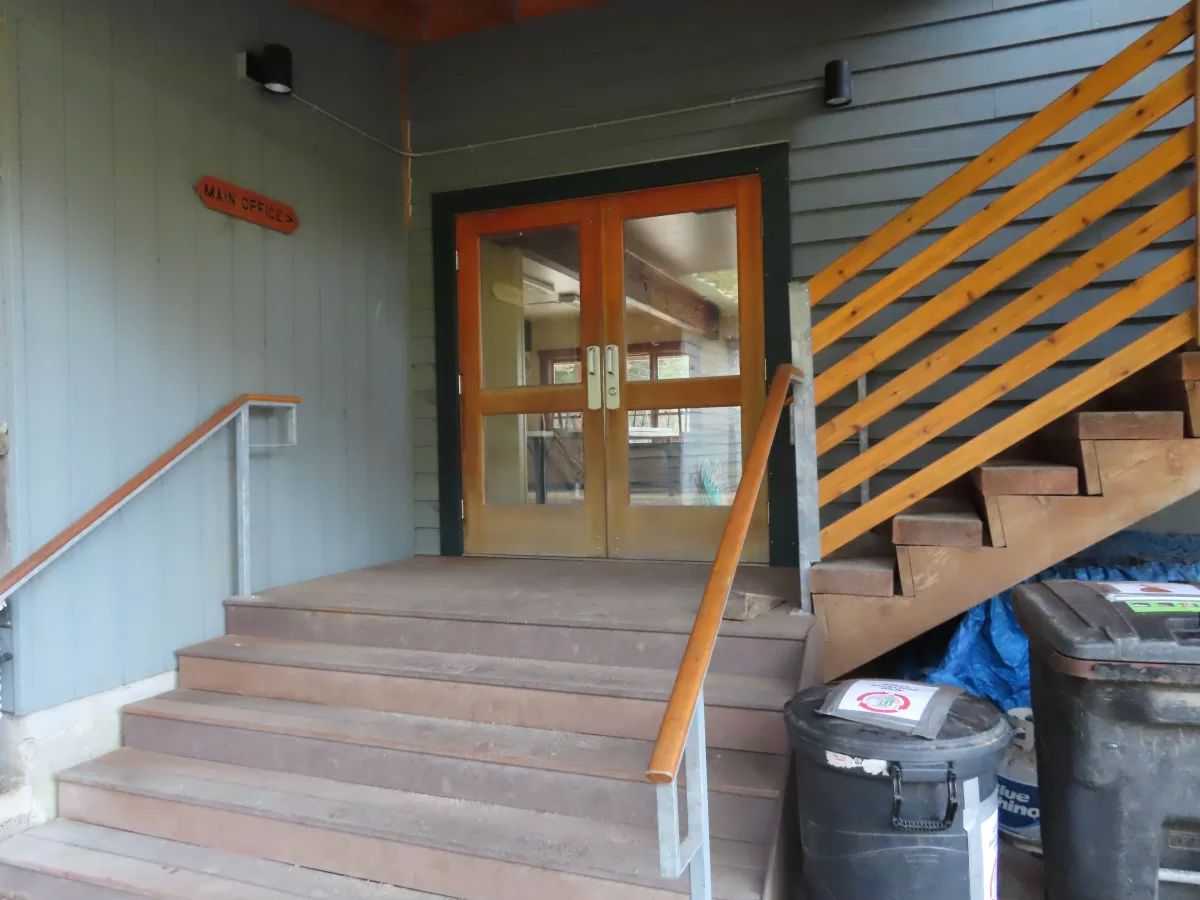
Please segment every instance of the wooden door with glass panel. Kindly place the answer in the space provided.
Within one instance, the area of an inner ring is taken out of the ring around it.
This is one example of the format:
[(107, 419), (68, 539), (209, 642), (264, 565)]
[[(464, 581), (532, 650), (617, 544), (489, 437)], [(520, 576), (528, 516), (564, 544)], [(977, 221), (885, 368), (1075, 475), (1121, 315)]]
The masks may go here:
[[(602, 212), (604, 319), (606, 356), (619, 356), (623, 377), (617, 397), (607, 384), (605, 440), (609, 555), (627, 559), (713, 560), (741, 476), (742, 462), (758, 424), (764, 400), (764, 359), (760, 181), (749, 177), (607, 197)], [(765, 490), (754, 515), (743, 560), (765, 562), (768, 556)]]
[(599, 212), (595, 201), (578, 201), (460, 216), (457, 223), (460, 364), (463, 435), (464, 546), (467, 553), (601, 557), (607, 552), (601, 383), (600, 379), (602, 324), (599, 255)]
[[(465, 548), (468, 553), (712, 560), (761, 411), (764, 394), (760, 193), (756, 176), (673, 188), (461, 216), (457, 224)], [(767, 560), (765, 496), (756, 511), (743, 559)]]

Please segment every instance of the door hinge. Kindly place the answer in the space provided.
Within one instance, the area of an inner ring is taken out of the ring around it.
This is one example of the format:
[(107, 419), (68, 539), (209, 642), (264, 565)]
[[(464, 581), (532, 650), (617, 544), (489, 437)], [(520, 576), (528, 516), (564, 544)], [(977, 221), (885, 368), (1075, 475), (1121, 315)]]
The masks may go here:
[(465, 499), (460, 502), (460, 518), (465, 521)]
[(458, 393), (461, 397), (463, 390), (463, 386), (462, 377), (460, 373), (457, 377), (457, 385)]
[(456, 248), (455, 253), (455, 268), (456, 272), (459, 271), (460, 263), (459, 252)]

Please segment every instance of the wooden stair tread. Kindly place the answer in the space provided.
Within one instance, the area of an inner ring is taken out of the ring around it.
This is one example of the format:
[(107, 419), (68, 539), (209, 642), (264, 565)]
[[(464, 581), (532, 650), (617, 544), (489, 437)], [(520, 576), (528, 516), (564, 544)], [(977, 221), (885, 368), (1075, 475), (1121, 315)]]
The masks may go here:
[(1200, 381), (1200, 351), (1187, 351), (1176, 354), (1177, 364), (1178, 378), (1185, 381)]
[(892, 524), (893, 542), (898, 545), (976, 547), (983, 545), (983, 522), (978, 513), (965, 501), (946, 498), (932, 498), (920, 502), (894, 518)]
[[(669, 698), (675, 676), (674, 671), (587, 665), (519, 658), (505, 658), (425, 651), (295, 641), (228, 635), (180, 650), (178, 656), (239, 662), (497, 686), (645, 700), (664, 701)], [(795, 692), (792, 680), (752, 676), (709, 674), (704, 688), (708, 705), (752, 709), (780, 710)]]
[[(645, 766), (653, 748), (652, 742), (372, 710), (199, 691), (179, 690), (126, 707), (124, 713), (241, 729), (263, 731), (505, 765), (631, 781), (645, 782)], [(772, 798), (778, 798), (786, 770), (786, 757), (741, 751), (710, 749), (708, 753), (710, 789), (725, 793)]]
[(812, 566), (810, 580), (812, 593), (857, 594), (876, 596), (889, 596), (894, 595), (896, 562), (893, 557), (837, 558), (823, 561)]
[[(397, 563), (339, 574), (271, 589), (249, 598), (230, 598), (225, 605), (308, 610), (401, 617), (642, 632), (690, 634), (712, 564), (631, 561), (492, 558), (484, 557), (416, 557)], [(756, 619), (723, 625), (721, 634), (802, 641), (813, 623), (812, 616), (794, 615), (784, 607)], [(746, 566), (738, 567), (731, 590), (783, 597), (789, 606), (799, 594), (798, 572), (793, 568)]]
[[(686, 882), (667, 882), (658, 873), (657, 834), (650, 830), (496, 806), (132, 750), (125, 748), (60, 775), (68, 814), (76, 813), (75, 806), (86, 806), (88, 793), (75, 797), (71, 785), (267, 819), (367, 838), (439, 849), (447, 852), (617, 881), (686, 891)], [(724, 900), (757, 900), (763, 885), (768, 848), (728, 841), (713, 841), (714, 894)], [(93, 812), (105, 815), (114, 804), (92, 805)], [(162, 827), (175, 827), (177, 816), (168, 816)], [(155, 828), (158, 823), (146, 820), (137, 827)]]
[(1004, 547), (960, 548), (906, 547), (913, 592), (883, 599), (858, 596), (817, 596), (817, 608), (831, 634), (825, 650), (825, 677), (835, 679), (1080, 551), (1200, 490), (1200, 440), (1094, 441), (1096, 470), (1103, 476), (1103, 496), (997, 496), (988, 498), (989, 519), (1006, 537)]
[(973, 474), (976, 486), (984, 496), (1041, 495), (1067, 496), (1079, 494), (1079, 470), (1072, 466), (1040, 462), (1008, 461), (991, 461), (976, 469)]
[[(65, 896), (69, 885), (105, 886), (124, 895), (179, 900), (297, 900), (302, 897), (311, 900), (449, 900), (440, 896), (217, 850), (60, 819), (0, 843), (0, 874), (5, 867), (38, 873), (64, 882), (55, 894), (32, 894), (28, 896)], [(10, 871), (9, 880), (18, 876)]]
[(1067, 421), (1068, 436), (1081, 440), (1175, 440), (1184, 438), (1184, 415), (1182, 411), (1086, 411), (1073, 414)]

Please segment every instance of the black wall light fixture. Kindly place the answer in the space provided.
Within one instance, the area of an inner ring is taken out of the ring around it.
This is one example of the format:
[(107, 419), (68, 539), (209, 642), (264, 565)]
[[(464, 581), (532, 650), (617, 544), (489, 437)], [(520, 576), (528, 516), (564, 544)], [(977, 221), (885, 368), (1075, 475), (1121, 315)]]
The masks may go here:
[(832, 108), (840, 108), (848, 106), (852, 103), (852, 72), (850, 63), (846, 60), (832, 60), (825, 66), (825, 106)]
[(276, 44), (267, 44), (260, 53), (246, 52), (245, 73), (248, 78), (260, 84), (266, 90), (272, 93), (282, 95), (291, 94), (293, 87), (293, 75), (292, 52), (287, 46)]

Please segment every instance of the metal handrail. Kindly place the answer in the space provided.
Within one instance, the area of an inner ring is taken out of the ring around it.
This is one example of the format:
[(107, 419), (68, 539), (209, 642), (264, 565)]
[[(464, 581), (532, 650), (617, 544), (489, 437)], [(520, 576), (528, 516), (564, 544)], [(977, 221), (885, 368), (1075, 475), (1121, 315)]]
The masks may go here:
[[(708, 900), (711, 896), (711, 863), (707, 801), (707, 772), (703, 688), (721, 621), (766, 471), (771, 448), (791, 387), (805, 377), (799, 368), (787, 364), (779, 366), (773, 379), (762, 416), (730, 512), (670, 698), (647, 772), (647, 778), (658, 786), (658, 818), (661, 870), (664, 877), (678, 878), (691, 867), (691, 900)], [(679, 800), (676, 780), (686, 755), (687, 836), (680, 842)]]
[(288, 447), (296, 443), (296, 406), (301, 403), (300, 397), (259, 394), (242, 394), (218, 410), (127, 481), (23, 560), (0, 579), (0, 609), (8, 598), (157, 480), (228, 423), (236, 419), (236, 451), (235, 455), (237, 510), (237, 591), (242, 596), (250, 594), (249, 505), (249, 470), (250, 466), (249, 413), (253, 407), (286, 408), (290, 410)]

